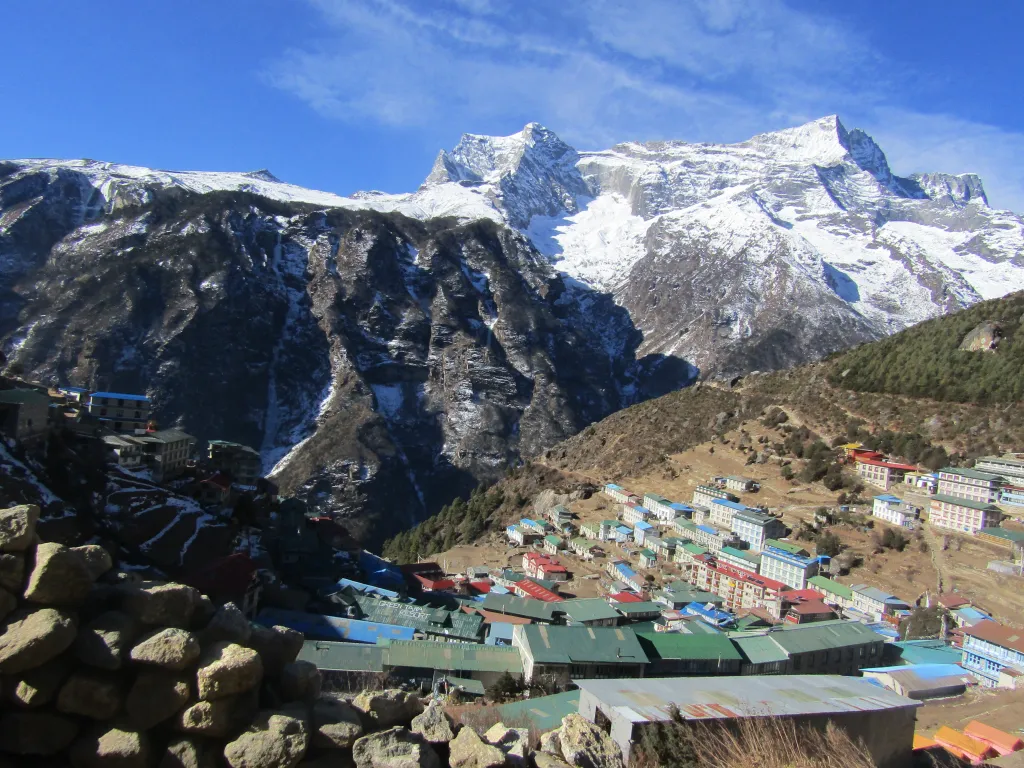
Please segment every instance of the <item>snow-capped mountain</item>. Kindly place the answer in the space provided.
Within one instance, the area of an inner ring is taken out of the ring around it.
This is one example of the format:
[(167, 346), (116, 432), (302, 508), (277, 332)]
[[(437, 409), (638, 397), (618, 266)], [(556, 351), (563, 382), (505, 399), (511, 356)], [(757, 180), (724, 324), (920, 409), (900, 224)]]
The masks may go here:
[(382, 536), (625, 404), (705, 376), (789, 366), (895, 331), (928, 317), (1024, 287), (1024, 223), (1019, 215), (990, 208), (977, 176), (894, 176), (882, 151), (869, 136), (830, 117), (735, 144), (629, 143), (598, 152), (578, 152), (537, 123), (507, 138), (466, 135), (452, 151), (441, 151), (421, 188), (405, 194), (360, 193), (345, 197), (289, 185), (267, 173), (170, 172), (92, 161), (0, 160), (0, 345), (13, 365), (44, 380), (151, 393), (161, 422), (180, 423), (199, 437), (236, 439), (259, 447), (286, 490), (298, 490), (323, 510), (349, 513), (370, 539)]

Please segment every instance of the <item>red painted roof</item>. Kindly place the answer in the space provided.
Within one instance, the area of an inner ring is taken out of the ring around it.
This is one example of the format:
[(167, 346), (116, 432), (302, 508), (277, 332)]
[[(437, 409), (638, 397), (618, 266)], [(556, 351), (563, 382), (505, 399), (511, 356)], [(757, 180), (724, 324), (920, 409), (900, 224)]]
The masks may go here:
[(541, 563), (539, 567), (542, 572), (547, 573), (566, 573), (568, 572), (565, 566), (555, 563)]
[(718, 563), (715, 565), (708, 565), (709, 568), (732, 578), (757, 585), (767, 589), (781, 592), (790, 590), (787, 584), (762, 576), (756, 575), (747, 571), (736, 568), (724, 563)]
[(414, 578), (426, 589), (435, 590), (445, 590), (455, 588), (455, 581), (449, 578), (434, 579), (418, 574), (413, 574)]
[(970, 601), (964, 598), (960, 595), (956, 593), (944, 593), (938, 597), (938, 602), (944, 607), (948, 609), (953, 609), (967, 605), (970, 605)]
[(857, 464), (867, 464), (873, 466), (877, 466), (886, 467), (893, 470), (904, 471), (918, 471), (918, 466), (897, 463), (880, 460), (859, 457), (855, 459)]
[(816, 590), (808, 588), (800, 590), (791, 590), (784, 593), (784, 600), (788, 602), (819, 601), (824, 599), (824, 595)]
[(526, 596), (546, 602), (558, 602), (564, 600), (561, 596), (528, 579), (516, 583), (514, 589), (522, 592)]
[(491, 581), (472, 581), (468, 583), (471, 588), (480, 593), (485, 594), (490, 592), (492, 585)]
[(609, 600), (616, 602), (627, 603), (633, 603), (644, 602), (643, 598), (630, 592), (619, 592), (610, 594), (607, 596)]
[(821, 600), (808, 600), (793, 605), (789, 610), (795, 613), (801, 615), (830, 614), (834, 614), (834, 611)]
[(1013, 629), (992, 621), (982, 621), (975, 625), (964, 629), (964, 634), (1024, 653), (1024, 630)]

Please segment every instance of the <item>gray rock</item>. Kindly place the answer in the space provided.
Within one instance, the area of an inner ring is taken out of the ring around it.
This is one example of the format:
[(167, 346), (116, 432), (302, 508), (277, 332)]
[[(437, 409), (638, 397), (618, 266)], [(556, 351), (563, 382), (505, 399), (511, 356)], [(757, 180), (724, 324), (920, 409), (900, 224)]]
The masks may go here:
[(150, 760), (150, 745), (145, 734), (137, 731), (113, 727), (94, 730), (75, 742), (70, 751), (71, 763), (74, 768), (110, 768), (114, 765), (118, 768), (148, 768)]
[(286, 702), (297, 701), (310, 701), (319, 698), (322, 684), (320, 671), (313, 663), (306, 661), (295, 661), (285, 666), (281, 673), (279, 681), (281, 695)]
[(992, 351), (997, 349), (1004, 336), (1003, 328), (999, 323), (983, 322), (970, 331), (964, 338), (959, 346), (960, 351)]
[(15, 683), (11, 695), (16, 704), (23, 707), (33, 708), (47, 704), (52, 700), (72, 670), (72, 662), (65, 656), (60, 656), (44, 664), (24, 672)]
[(97, 720), (108, 720), (120, 711), (124, 699), (117, 680), (106, 673), (95, 671), (86, 671), (73, 673), (59, 690), (57, 697), (57, 708), (60, 712), (71, 715), (77, 715)]
[(179, 671), (188, 668), (200, 657), (200, 643), (194, 634), (186, 630), (171, 627), (150, 633), (133, 646), (130, 652), (130, 658), (134, 662), (159, 666), (167, 669)]
[(147, 730), (177, 714), (190, 699), (190, 687), (189, 680), (178, 674), (161, 670), (144, 670), (138, 675), (128, 694), (126, 701), (126, 713), (132, 725), (141, 730)]
[(540, 735), (539, 746), (541, 751), (557, 756), (561, 760), (561, 748), (559, 735), (560, 733), (558, 729)]
[(300, 768), (354, 768), (354, 764), (350, 751), (332, 750), (321, 754), (315, 757), (308, 757), (299, 764)]
[(9, 712), (0, 717), (0, 751), (21, 755), (44, 756), (53, 755), (67, 748), (78, 734), (79, 726), (75, 720), (61, 715), (44, 712)]
[(381, 691), (363, 691), (353, 701), (353, 705), (375, 721), (378, 728), (388, 728), (395, 725), (409, 725), (414, 717), (422, 713), (424, 707), (420, 698), (414, 694), (396, 689)]
[(305, 754), (309, 741), (309, 730), (306, 722), (288, 712), (274, 711), (265, 711), (258, 714), (252, 726), (236, 739), (225, 746), (224, 755), (231, 768), (291, 768), (299, 763)]
[(352, 755), (357, 768), (440, 768), (440, 759), (432, 747), (420, 736), (400, 727), (394, 727), (387, 730), (374, 733), (359, 738), (353, 746)]
[(529, 730), (522, 728), (510, 728), (499, 722), (490, 728), (484, 735), (484, 740), (500, 749), (505, 753), (507, 761), (512, 765), (525, 766), (529, 755), (530, 746)]
[(178, 729), (184, 732), (198, 734), (213, 737), (221, 737), (227, 735), (235, 721), (235, 697), (208, 701), (199, 701), (181, 711), (178, 716), (176, 724)]
[(101, 546), (93, 544), (81, 545), (83, 546), (72, 547), (71, 551), (76, 553), (83, 561), (93, 581), (97, 579), (108, 571), (113, 567), (113, 562), (111, 556), (107, 550)]
[(577, 713), (566, 715), (559, 730), (559, 741), (562, 754), (566, 762), (579, 768), (623, 768), (623, 760), (621, 750), (604, 731)]
[(11, 593), (4, 589), (0, 588), (0, 620), (6, 617), (17, 608), (17, 599)]
[(543, 751), (533, 753), (533, 761), (535, 768), (570, 768), (569, 764), (560, 758), (547, 752)]
[(134, 643), (138, 635), (140, 625), (133, 617), (119, 611), (108, 611), (98, 616), (79, 630), (73, 648), (74, 656), (84, 663), (102, 669), (115, 670), (121, 667), (125, 656)]
[(40, 511), (37, 505), (21, 505), (0, 510), (0, 551), (9, 552), (21, 552), (29, 548), (34, 540), (36, 524), (38, 520)]
[(364, 729), (359, 711), (346, 701), (335, 696), (323, 696), (314, 703), (312, 709), (312, 747), (327, 749), (349, 749), (359, 737), (363, 735)]
[(199, 739), (188, 737), (181, 737), (171, 741), (157, 768), (217, 768), (217, 755), (210, 745)]
[(449, 742), (456, 736), (453, 722), (441, 706), (433, 702), (423, 712), (412, 719), (411, 726), (411, 731), (424, 737), (428, 742), (436, 744)]
[(23, 552), (0, 554), (0, 587), (16, 595), (22, 594), (25, 575), (25, 556)]
[(249, 621), (235, 603), (229, 602), (216, 609), (206, 626), (199, 634), (200, 641), (203, 646), (216, 642), (233, 642), (243, 645), (247, 645), (252, 634), (252, 628)]
[(452, 768), (499, 768), (506, 765), (506, 756), (502, 750), (485, 742), (471, 727), (466, 726), (460, 729), (459, 734), (449, 744), (450, 753), (449, 764)]
[(200, 596), (198, 591), (186, 585), (172, 583), (142, 582), (128, 588), (121, 608), (143, 624), (187, 629)]
[(266, 673), (268, 677), (277, 677), (286, 665), (295, 661), (303, 646), (304, 640), (303, 634), (284, 626), (265, 627), (261, 625), (251, 625), (251, 636), (246, 644), (259, 653)]
[(202, 654), (197, 672), (197, 683), (199, 699), (210, 700), (248, 691), (258, 686), (263, 676), (263, 669), (260, 656), (255, 650), (232, 643), (219, 642), (212, 645)]
[(93, 584), (93, 578), (83, 558), (77, 553), (59, 543), (45, 542), (39, 544), (35, 550), (35, 555), (24, 592), (24, 598), (31, 602), (46, 605), (76, 605), (85, 600)]
[(59, 655), (74, 642), (76, 633), (76, 621), (72, 614), (64, 610), (52, 608), (41, 608), (34, 610), (19, 610), (9, 616), (3, 625), (0, 637), (0, 673), (15, 674), (39, 666)]

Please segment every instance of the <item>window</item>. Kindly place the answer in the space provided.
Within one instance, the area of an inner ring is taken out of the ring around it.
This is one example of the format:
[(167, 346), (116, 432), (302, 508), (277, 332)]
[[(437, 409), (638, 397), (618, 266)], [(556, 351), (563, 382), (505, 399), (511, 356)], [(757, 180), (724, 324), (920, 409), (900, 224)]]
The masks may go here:
[(106, 416), (107, 414), (107, 410), (108, 409), (104, 408), (100, 410), (100, 416)]

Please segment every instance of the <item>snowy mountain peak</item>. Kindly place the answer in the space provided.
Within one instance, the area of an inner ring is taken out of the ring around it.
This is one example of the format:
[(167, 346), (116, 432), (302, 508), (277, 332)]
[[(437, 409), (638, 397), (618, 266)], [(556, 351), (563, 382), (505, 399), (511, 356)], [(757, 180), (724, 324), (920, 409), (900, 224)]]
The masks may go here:
[(489, 136), (464, 133), (459, 142), (451, 152), (441, 150), (425, 185), (456, 181), (497, 183), (504, 175), (514, 174), (527, 158), (541, 164), (557, 164), (563, 160), (576, 161), (576, 152), (552, 131), (535, 122), (530, 122), (520, 132), (507, 136)]

